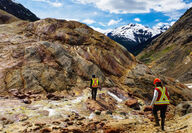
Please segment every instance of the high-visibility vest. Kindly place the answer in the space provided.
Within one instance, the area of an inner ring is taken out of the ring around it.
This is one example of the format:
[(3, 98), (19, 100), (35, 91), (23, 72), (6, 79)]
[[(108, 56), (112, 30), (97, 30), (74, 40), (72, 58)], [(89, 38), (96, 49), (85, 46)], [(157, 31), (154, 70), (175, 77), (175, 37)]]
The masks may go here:
[(97, 88), (99, 83), (99, 82), (98, 78), (92, 78), (92, 86), (93, 88)]
[(154, 104), (157, 105), (166, 105), (170, 104), (170, 100), (168, 99), (170, 99), (168, 94), (167, 89), (166, 87), (160, 88), (162, 87), (158, 87), (154, 89), (158, 91), (158, 96)]

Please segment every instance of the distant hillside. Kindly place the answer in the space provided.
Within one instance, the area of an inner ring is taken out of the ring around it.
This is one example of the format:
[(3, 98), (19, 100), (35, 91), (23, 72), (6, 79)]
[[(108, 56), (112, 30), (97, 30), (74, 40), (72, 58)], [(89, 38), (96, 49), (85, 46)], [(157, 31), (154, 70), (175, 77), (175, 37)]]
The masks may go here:
[(18, 18), (22, 19), (23, 20), (34, 21), (39, 20), (39, 18), (29, 10), (22, 5), (14, 2), (11, 0), (0, 0), (0, 9), (5, 11), (17, 17)]
[(150, 65), (154, 71), (164, 75), (172, 77), (184, 82), (192, 82), (192, 8), (190, 8), (173, 26), (160, 36), (151, 43), (149, 47), (142, 52), (138, 57), (140, 60)]
[(12, 15), (2, 10), (0, 10), (0, 24), (6, 24), (19, 20), (19, 19)]

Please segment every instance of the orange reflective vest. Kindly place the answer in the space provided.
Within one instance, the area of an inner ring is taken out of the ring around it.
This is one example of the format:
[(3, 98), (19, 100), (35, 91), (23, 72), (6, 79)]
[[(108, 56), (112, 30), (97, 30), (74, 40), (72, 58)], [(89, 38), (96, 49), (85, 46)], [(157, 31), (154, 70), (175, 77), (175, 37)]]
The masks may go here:
[(170, 100), (168, 99), (170, 99), (168, 94), (167, 89), (166, 87), (160, 88), (162, 87), (158, 87), (154, 89), (158, 91), (158, 96), (154, 104), (157, 105), (166, 105), (170, 104)]
[(92, 86), (93, 88), (97, 88), (99, 84), (99, 82), (98, 78), (92, 78)]

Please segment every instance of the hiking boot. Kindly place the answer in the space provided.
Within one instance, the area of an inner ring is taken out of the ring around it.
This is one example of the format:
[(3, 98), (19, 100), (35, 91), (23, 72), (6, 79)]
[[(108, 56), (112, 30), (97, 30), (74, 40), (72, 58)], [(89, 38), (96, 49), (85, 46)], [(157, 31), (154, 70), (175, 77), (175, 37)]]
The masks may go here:
[(153, 125), (156, 126), (160, 126), (159, 122), (157, 122)]

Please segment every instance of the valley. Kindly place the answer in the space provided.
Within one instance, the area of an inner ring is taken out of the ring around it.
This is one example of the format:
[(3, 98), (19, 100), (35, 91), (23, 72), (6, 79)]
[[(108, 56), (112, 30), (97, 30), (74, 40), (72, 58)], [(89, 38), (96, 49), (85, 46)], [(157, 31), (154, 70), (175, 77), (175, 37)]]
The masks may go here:
[[(131, 23), (116, 29), (106, 35), (96, 31), (86, 24), (73, 20), (50, 18), (39, 19), (33, 13), (23, 6), (10, 0), (0, 1), (0, 107), (0, 132), (5, 133), (111, 133), (157, 133), (161, 132), (180, 133), (190, 133), (192, 129), (192, 73), (191, 34), (192, 8), (190, 8), (173, 26), (165, 25), (156, 29), (152, 29), (143, 25)], [(155, 121), (150, 104), (153, 98), (154, 92), (154, 79), (160, 78), (162, 83), (168, 90), (170, 97), (170, 104), (166, 112), (165, 131), (161, 130), (160, 126), (154, 126)], [(133, 48), (136, 57), (127, 50), (126, 46), (115, 41), (116, 37), (132, 43), (137, 49)], [(96, 75), (95, 81), (98, 88), (96, 100), (92, 100), (91, 89), (93, 75)], [(59, 7), (58, 4), (45, 1), (40, 1), (45, 3)], [(18, 10), (11, 12), (14, 8), (23, 10), (20, 15)]]

